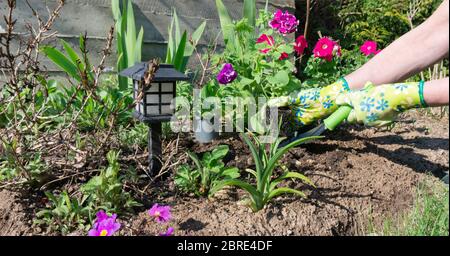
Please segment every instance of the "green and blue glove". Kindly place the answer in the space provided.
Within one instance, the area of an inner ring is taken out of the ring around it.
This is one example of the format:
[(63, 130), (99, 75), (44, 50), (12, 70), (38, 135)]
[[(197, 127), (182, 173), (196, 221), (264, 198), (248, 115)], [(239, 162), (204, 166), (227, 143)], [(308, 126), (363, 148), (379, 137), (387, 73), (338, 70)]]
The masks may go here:
[(294, 115), (294, 119), (299, 126), (304, 126), (309, 125), (318, 120), (324, 119), (334, 113), (339, 107), (336, 102), (337, 97), (340, 95), (350, 91), (348, 84), (345, 79), (341, 78), (335, 83), (323, 88), (319, 88), (304, 90), (294, 94), (289, 97), (289, 105)]
[(378, 86), (368, 83), (364, 89), (360, 91), (348, 92), (339, 95), (336, 100), (337, 105), (344, 106), (349, 106), (353, 108), (353, 110), (348, 118), (348, 123), (356, 123), (374, 127), (380, 127), (392, 124), (400, 113), (413, 108), (423, 108), (427, 107), (423, 94), (424, 86), (424, 82), (416, 83), (407, 83), (389, 84)]

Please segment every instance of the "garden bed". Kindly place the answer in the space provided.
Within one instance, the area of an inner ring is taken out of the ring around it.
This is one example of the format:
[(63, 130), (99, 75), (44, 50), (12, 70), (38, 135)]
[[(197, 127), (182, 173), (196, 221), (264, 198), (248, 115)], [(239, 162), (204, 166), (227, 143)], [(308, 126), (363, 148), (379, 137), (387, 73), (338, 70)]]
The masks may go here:
[[(252, 212), (240, 202), (246, 196), (241, 191), (233, 188), (222, 191), (212, 200), (187, 197), (177, 192), (172, 177), (149, 186), (145, 194), (146, 209), (154, 203), (162, 203), (171, 205), (177, 235), (346, 235), (365, 234), (369, 219), (376, 225), (381, 225), (386, 218), (398, 216), (411, 208), (418, 186), (423, 181), (443, 177), (448, 170), (449, 144), (448, 117), (439, 120), (413, 112), (404, 120), (417, 120), (413, 123), (400, 123), (392, 130), (363, 129), (356, 127), (345, 127), (332, 134), (327, 134), (327, 139), (303, 146), (293, 150), (284, 157), (282, 162), (290, 168), (306, 175), (315, 183), (318, 189), (292, 182), (291, 187), (300, 189), (308, 193), (308, 199), (299, 199), (292, 196), (281, 197), (256, 214)], [(42, 203), (39, 197), (31, 198), (32, 193), (22, 192), (14, 192), (3, 189), (0, 193), (0, 235), (29, 235), (47, 233), (39, 227), (32, 225), (34, 215)], [(230, 146), (230, 156), (226, 158), (228, 165), (237, 167), (242, 170), (252, 166), (250, 154), (246, 146), (238, 137), (229, 137), (217, 141), (210, 145), (198, 145), (189, 138), (181, 140), (178, 157), (182, 157), (187, 148), (199, 153), (212, 150), (215, 146), (225, 144)], [(142, 213), (127, 217), (121, 216), (120, 221), (125, 224), (120, 234), (125, 235), (154, 235), (159, 233), (161, 227), (151, 222), (147, 212), (142, 207)], [(81, 231), (73, 235), (85, 235)]]

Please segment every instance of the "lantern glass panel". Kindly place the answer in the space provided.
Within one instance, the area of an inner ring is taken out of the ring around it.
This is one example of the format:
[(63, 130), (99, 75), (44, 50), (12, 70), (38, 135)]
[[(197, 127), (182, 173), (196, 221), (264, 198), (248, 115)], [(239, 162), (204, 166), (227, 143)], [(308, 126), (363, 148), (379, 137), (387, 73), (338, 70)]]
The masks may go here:
[(159, 101), (159, 95), (152, 94), (148, 94), (147, 96), (146, 94), (147, 100), (147, 102), (145, 103), (150, 104), (157, 104), (161, 103)]
[(174, 83), (172, 82), (168, 83), (163, 83), (161, 84), (162, 88), (162, 90), (160, 91), (165, 92), (173, 92), (174, 90)]
[(173, 114), (173, 112), (171, 108), (171, 105), (164, 105), (162, 106), (162, 110), (161, 114), (164, 115), (169, 115)]
[(150, 88), (147, 89), (147, 92), (150, 92), (154, 93), (159, 92), (159, 83), (152, 83)]
[(147, 115), (154, 116), (160, 115), (159, 106), (147, 106), (146, 111), (147, 109)]
[(170, 104), (172, 102), (173, 96), (172, 94), (163, 94), (161, 98), (162, 98), (162, 102), (160, 103), (166, 104)]

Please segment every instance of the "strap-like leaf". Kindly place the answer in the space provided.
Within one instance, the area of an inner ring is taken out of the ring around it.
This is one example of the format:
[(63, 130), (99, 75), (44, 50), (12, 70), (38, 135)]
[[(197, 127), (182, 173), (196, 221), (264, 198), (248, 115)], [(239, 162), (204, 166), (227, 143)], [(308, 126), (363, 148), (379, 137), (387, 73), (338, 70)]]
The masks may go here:
[(253, 26), (253, 28), (256, 24), (256, 14), (257, 10), (256, 8), (256, 4), (255, 0), (244, 0), (244, 18), (247, 18), (249, 25)]
[(271, 158), (266, 168), (264, 175), (263, 180), (266, 180), (272, 176), (274, 169), (275, 169), (278, 162), (283, 156), (285, 154), (291, 149), (300, 145), (303, 144), (310, 142), (317, 139), (324, 138), (322, 137), (309, 137), (311, 138), (306, 138), (298, 140), (278, 150), (275, 155)]
[(42, 52), (55, 64), (58, 66), (71, 77), (77, 81), (81, 81), (81, 79), (77, 68), (75, 64), (74, 64), (65, 56), (59, 51), (56, 48), (48, 47), (47, 46), (42, 48)]
[(269, 202), (270, 200), (283, 194), (294, 194), (304, 198), (306, 198), (306, 195), (302, 192), (294, 189), (286, 188), (280, 188), (275, 190), (274, 190), (270, 193), (265, 201), (265, 203)]
[(262, 160), (258, 150), (254, 144), (248, 136), (244, 133), (242, 133), (242, 136), (244, 140), (249, 147), (255, 162), (256, 168), (257, 179), (258, 185), (258, 189), (259, 191), (261, 187), (263, 182), (262, 177), (263, 179), (263, 174), (264, 168)]
[(281, 176), (273, 181), (270, 186), (270, 191), (271, 191), (276, 188), (276, 186), (284, 180), (293, 178), (302, 180), (305, 183), (314, 187), (315, 187), (314, 183), (308, 178), (305, 176), (299, 173), (295, 172), (290, 172), (286, 173)]
[(178, 46), (178, 50), (175, 57), (174, 64), (175, 69), (181, 72), (183, 72), (182, 67), (184, 59), (184, 54), (187, 41), (187, 32), (184, 32), (184, 33)]

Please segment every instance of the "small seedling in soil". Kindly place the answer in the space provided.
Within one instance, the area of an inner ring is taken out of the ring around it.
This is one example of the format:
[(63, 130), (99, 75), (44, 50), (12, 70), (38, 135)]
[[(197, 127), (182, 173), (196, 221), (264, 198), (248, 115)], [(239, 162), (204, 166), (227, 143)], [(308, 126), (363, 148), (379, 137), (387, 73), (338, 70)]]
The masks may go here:
[(284, 194), (294, 194), (303, 197), (307, 197), (303, 192), (293, 189), (285, 187), (279, 188), (278, 187), (284, 180), (291, 179), (298, 179), (309, 185), (314, 186), (314, 184), (305, 176), (299, 173), (286, 171), (283, 175), (275, 179), (273, 177), (274, 172), (277, 167), (280, 160), (289, 150), (307, 142), (321, 138), (322, 137), (312, 137), (299, 140), (292, 143), (282, 148), (278, 148), (284, 138), (278, 138), (275, 143), (270, 144), (270, 148), (266, 150), (266, 144), (262, 143), (258, 138), (254, 137), (255, 145), (247, 134), (242, 133), (242, 137), (249, 147), (255, 162), (256, 170), (247, 169), (247, 171), (256, 178), (256, 183), (255, 185), (236, 179), (224, 181), (214, 187), (211, 193), (214, 193), (226, 186), (236, 186), (246, 191), (250, 196), (249, 205), (254, 212), (257, 212), (263, 209), (265, 205), (273, 199)]
[(190, 152), (187, 153), (195, 165), (194, 169), (187, 165), (184, 165), (179, 168), (175, 179), (175, 183), (183, 192), (193, 193), (198, 196), (212, 196), (221, 189), (217, 189), (217, 185), (226, 180), (231, 180), (241, 177), (238, 168), (227, 168), (223, 162), (223, 158), (226, 157), (229, 151), (229, 146), (223, 145), (218, 147), (211, 152), (206, 152), (201, 159), (194, 153)]

